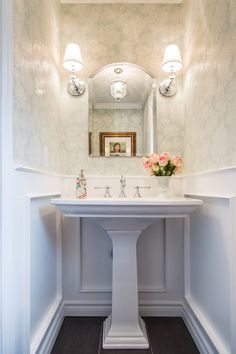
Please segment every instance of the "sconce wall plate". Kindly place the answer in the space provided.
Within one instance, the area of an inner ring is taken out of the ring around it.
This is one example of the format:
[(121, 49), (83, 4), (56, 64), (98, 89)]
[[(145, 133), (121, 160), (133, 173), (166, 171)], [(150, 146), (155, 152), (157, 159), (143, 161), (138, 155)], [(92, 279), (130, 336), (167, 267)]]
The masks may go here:
[(85, 91), (85, 85), (83, 81), (76, 78), (71, 78), (68, 83), (67, 85), (67, 89), (68, 93), (74, 96), (81, 96)]
[(170, 97), (176, 94), (177, 90), (175, 83), (175, 79), (173, 78), (167, 78), (169, 79), (162, 80), (160, 84), (159, 90), (161, 94), (165, 96)]

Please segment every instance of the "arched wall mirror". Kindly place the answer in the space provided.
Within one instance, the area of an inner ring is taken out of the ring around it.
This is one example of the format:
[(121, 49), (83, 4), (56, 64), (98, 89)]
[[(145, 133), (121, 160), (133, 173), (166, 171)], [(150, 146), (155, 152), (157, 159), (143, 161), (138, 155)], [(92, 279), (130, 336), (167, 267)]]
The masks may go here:
[(89, 117), (88, 121), (89, 141), (89, 156), (102, 156), (111, 157), (115, 156), (122, 157), (144, 156), (156, 151), (156, 81), (153, 75), (149, 72), (141, 67), (134, 64), (123, 62), (117, 62), (102, 67), (89, 77)]

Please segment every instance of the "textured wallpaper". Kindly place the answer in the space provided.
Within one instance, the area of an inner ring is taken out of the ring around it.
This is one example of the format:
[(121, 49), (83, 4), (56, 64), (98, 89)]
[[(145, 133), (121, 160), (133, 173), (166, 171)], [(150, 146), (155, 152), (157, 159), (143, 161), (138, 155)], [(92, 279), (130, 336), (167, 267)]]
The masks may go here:
[[(76, 42), (80, 45), (84, 62), (84, 69), (78, 74), (87, 84), (89, 75), (101, 66), (116, 61), (128, 61), (142, 66), (153, 73), (159, 81), (165, 77), (160, 67), (165, 47), (169, 42), (177, 42), (182, 49), (183, 45), (183, 5), (137, 4), (86, 4), (62, 5), (58, 1), (15, 0), (14, 7), (14, 158), (17, 163), (35, 168), (39, 168), (67, 174), (75, 174), (82, 168), (93, 174), (144, 174), (140, 158), (125, 158), (112, 160), (105, 158), (88, 158), (88, 91), (80, 98), (69, 96), (66, 90), (68, 74), (62, 67), (63, 56), (66, 44), (72, 41)], [(174, 153), (182, 153), (183, 141), (183, 111), (180, 75), (179, 80), (180, 91), (174, 98), (166, 99), (157, 94), (157, 134), (159, 151), (164, 150), (169, 150)]]
[(231, 0), (217, 0), (213, 1), (199, 0), (186, 0), (186, 25), (184, 43), (184, 85), (183, 96), (185, 104), (185, 130), (184, 157), (186, 170), (190, 172), (203, 171), (236, 165), (236, 50), (236, 9), (235, 2)]
[(58, 74), (58, 68), (61, 64), (59, 36), (59, 27), (60, 10), (59, 1), (55, 0), (14, 0), (14, 7), (14, 112), (14, 154), (15, 162), (35, 168), (40, 168), (54, 171), (61, 172), (61, 155), (60, 146), (62, 125), (61, 125), (59, 104), (60, 100), (60, 78)]
[(15, 0), (14, 17), (14, 156), (17, 163), (72, 175), (84, 167), (91, 174), (144, 174), (140, 158), (128, 159), (92, 158), (88, 157), (88, 91), (80, 98), (69, 96), (66, 91), (68, 73), (61, 67), (66, 44), (73, 40), (80, 45), (84, 62), (84, 68), (78, 75), (87, 82), (89, 75), (101, 66), (116, 61), (128, 61), (142, 66), (152, 72), (159, 83), (165, 76), (160, 67), (165, 47), (169, 43), (174, 42), (178, 44), (182, 53), (184, 64), (184, 72), (177, 75), (178, 94), (171, 98), (166, 98), (157, 93), (157, 142), (159, 152), (167, 150), (175, 154), (184, 154), (185, 169), (190, 172), (201, 171), (236, 165), (236, 76), (236, 48), (235, 44), (236, 32), (236, 8), (232, 0), (205, 1), (185, 0), (184, 5), (138, 4), (86, 4), (60, 5), (58, 1)]
[[(170, 42), (177, 42), (181, 49), (183, 45), (183, 5), (139, 4), (63, 4), (61, 11), (62, 16), (61, 39), (61, 57), (63, 57), (64, 50), (67, 43), (73, 41), (80, 45), (84, 63), (84, 69), (77, 75), (87, 82), (88, 77), (101, 66), (114, 62), (121, 61), (131, 62), (142, 66), (153, 73), (159, 82), (167, 76), (160, 68), (165, 48)], [(68, 74), (62, 70), (60, 75), (63, 79), (61, 101), (63, 132), (63, 137), (61, 154), (63, 173), (77, 173), (80, 168), (84, 168), (91, 174), (144, 174), (140, 158), (96, 158), (88, 157), (88, 145), (87, 141), (88, 131), (87, 117), (88, 113), (88, 90), (84, 96), (79, 98), (71, 97), (67, 94), (65, 88)], [(159, 151), (168, 150), (175, 154), (183, 154), (183, 107), (181, 83), (181, 73), (178, 77), (179, 92), (174, 98), (164, 98), (157, 94), (157, 135)]]

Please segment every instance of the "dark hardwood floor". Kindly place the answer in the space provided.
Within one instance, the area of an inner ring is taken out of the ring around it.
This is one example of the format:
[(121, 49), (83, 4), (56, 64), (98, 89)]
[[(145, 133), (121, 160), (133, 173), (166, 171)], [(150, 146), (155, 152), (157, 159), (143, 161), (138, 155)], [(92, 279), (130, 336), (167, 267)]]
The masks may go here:
[(182, 319), (170, 317), (166, 318), (162, 317), (146, 317), (144, 318), (150, 343), (150, 348), (145, 350), (131, 350), (117, 349), (113, 350), (107, 349), (103, 349), (101, 344), (102, 338), (102, 325), (105, 318), (99, 317), (66, 317), (64, 321), (52, 351), (51, 354), (133, 354), (200, 354)]

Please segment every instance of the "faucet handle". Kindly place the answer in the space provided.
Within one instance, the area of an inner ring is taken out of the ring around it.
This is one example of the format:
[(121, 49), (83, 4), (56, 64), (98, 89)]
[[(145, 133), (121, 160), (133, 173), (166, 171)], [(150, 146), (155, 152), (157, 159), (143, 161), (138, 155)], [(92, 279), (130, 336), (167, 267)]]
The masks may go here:
[(152, 187), (150, 186), (136, 186), (134, 187), (136, 190), (134, 196), (134, 198), (142, 198), (141, 194), (140, 193), (140, 189), (149, 189)]
[(134, 187), (136, 190), (134, 196), (134, 198), (141, 198), (140, 189), (139, 191), (140, 187), (138, 186)]
[(105, 198), (111, 198), (110, 189), (112, 188), (110, 186), (106, 186), (106, 189), (105, 187), (106, 191), (104, 197)]
[(111, 198), (110, 189), (112, 188), (109, 186), (96, 186), (93, 188), (97, 190), (100, 189), (105, 189), (104, 199), (105, 198)]
[(125, 176), (121, 175), (120, 180), (121, 184), (124, 184), (125, 187), (126, 184), (126, 180)]

